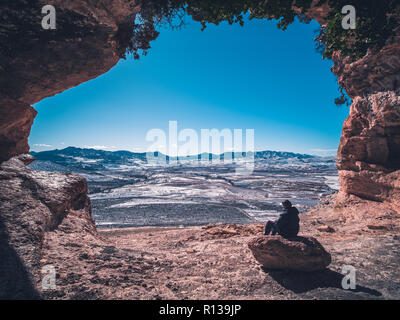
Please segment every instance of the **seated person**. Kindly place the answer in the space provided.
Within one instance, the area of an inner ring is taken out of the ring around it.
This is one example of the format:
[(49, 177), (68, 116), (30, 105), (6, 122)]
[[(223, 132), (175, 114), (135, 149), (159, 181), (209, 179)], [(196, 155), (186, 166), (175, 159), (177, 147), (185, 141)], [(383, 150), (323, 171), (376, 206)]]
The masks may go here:
[(267, 221), (265, 229), (264, 235), (269, 235), (271, 231), (273, 235), (278, 234), (285, 238), (296, 237), (299, 231), (299, 218), (298, 216), (299, 212), (297, 208), (293, 207), (289, 200), (284, 200), (282, 204), (285, 211), (282, 213), (276, 221)]

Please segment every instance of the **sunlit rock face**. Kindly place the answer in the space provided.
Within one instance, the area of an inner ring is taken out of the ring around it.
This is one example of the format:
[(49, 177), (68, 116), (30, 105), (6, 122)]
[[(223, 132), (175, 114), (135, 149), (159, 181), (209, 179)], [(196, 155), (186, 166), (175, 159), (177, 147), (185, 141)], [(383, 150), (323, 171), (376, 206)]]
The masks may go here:
[[(347, 57), (342, 57), (338, 51), (333, 56), (334, 65), (332, 71), (338, 78), (338, 82), (353, 101), (349, 116), (344, 123), (338, 153), (337, 162), (341, 187), (340, 192), (342, 196), (355, 195), (365, 199), (377, 201), (390, 201), (400, 208), (400, 66), (400, 27), (394, 39), (389, 39), (385, 47), (378, 52), (369, 51), (363, 58), (353, 61)], [(325, 23), (324, 18), (329, 11), (329, 7), (325, 4), (320, 6), (316, 0), (307, 15), (321, 24)]]
[(383, 201), (387, 200), (399, 205), (400, 201), (400, 35), (377, 53), (370, 52), (364, 57), (354, 62), (347, 58), (342, 58), (339, 53), (335, 53), (333, 72), (338, 76), (338, 80), (353, 100), (349, 116), (344, 123), (338, 153), (337, 165), (338, 167), (342, 194), (352, 194), (364, 198), (377, 201)]
[(137, 9), (133, 1), (128, 0), (70, 1), (51, 1), (56, 9), (56, 30), (43, 30), (42, 25), (42, 8), (49, 1), (39, 0), (2, 1), (0, 11), (4, 28), (0, 28), (0, 161), (6, 160), (13, 156), (29, 151), (27, 140), (35, 113), (30, 105), (94, 78), (106, 72), (118, 62), (124, 50), (120, 37), (121, 33), (125, 34), (127, 30), (132, 30)]

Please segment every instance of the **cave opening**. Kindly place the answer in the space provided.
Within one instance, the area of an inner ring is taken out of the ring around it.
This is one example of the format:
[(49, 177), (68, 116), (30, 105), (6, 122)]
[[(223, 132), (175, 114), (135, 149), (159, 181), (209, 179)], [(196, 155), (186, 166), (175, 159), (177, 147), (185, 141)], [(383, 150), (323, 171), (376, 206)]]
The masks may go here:
[[(29, 136), (32, 153), (38, 160), (30, 166), (35, 169), (73, 172), (83, 175), (88, 181), (94, 217), (99, 227), (122, 226), (200, 224), (215, 222), (246, 222), (250, 218), (264, 219), (265, 214), (278, 214), (282, 198), (295, 196), (295, 190), (303, 189), (298, 205), (302, 211), (317, 203), (319, 195), (334, 192), (338, 189), (337, 172), (334, 162), (342, 124), (348, 113), (347, 107), (336, 107), (333, 102), (338, 93), (336, 79), (330, 70), (332, 62), (321, 58), (320, 53), (316, 51), (313, 39), (319, 26), (317, 22), (305, 24), (298, 20), (284, 32), (276, 28), (276, 21), (247, 20), (244, 27), (223, 23), (202, 31), (199, 24), (186, 15), (186, 25), (178, 30), (165, 26), (147, 54), (136, 61), (130, 55), (102, 76), (33, 105), (39, 111)], [(177, 121), (179, 132), (189, 128), (200, 135), (203, 129), (253, 129), (255, 133), (255, 151), (268, 162), (278, 158), (271, 166), (269, 174), (265, 164), (257, 167), (258, 179), (251, 181), (245, 177), (237, 180), (223, 176), (232, 168), (220, 168), (216, 179), (211, 178), (214, 167), (193, 170), (195, 166), (184, 164), (187, 168), (161, 172), (160, 168), (151, 169), (145, 168), (145, 153), (150, 144), (145, 135), (155, 127), (167, 132), (170, 121)], [(219, 202), (214, 199), (214, 193), (249, 192), (252, 183), (257, 186), (249, 204), (235, 196)], [(190, 188), (199, 189), (199, 177), (210, 183), (203, 193), (186, 194)], [(200, 211), (200, 218), (185, 219), (181, 216), (190, 216), (192, 212)], [(283, 185), (268, 196), (268, 189), (279, 183)], [(154, 211), (166, 211), (158, 221)], [(267, 177), (272, 180), (264, 186), (261, 180)], [(155, 173), (164, 174), (164, 180), (154, 177)], [(218, 212), (218, 218), (211, 217), (213, 210)], [(186, 212), (175, 217), (174, 211)], [(224, 184), (218, 187), (219, 180), (225, 180)], [(113, 174), (118, 176), (114, 179), (108, 178)], [(282, 179), (272, 176), (282, 174)]]

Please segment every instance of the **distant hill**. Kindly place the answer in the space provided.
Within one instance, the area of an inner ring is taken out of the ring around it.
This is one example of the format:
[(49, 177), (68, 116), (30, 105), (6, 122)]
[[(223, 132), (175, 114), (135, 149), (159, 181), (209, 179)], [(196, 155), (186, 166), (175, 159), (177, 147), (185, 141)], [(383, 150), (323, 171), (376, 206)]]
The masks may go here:
[(59, 162), (57, 161), (64, 162), (66, 158), (74, 158), (77, 160), (76, 158), (80, 158), (90, 160), (97, 160), (101, 161), (105, 160), (117, 163), (124, 163), (130, 159), (140, 159), (145, 162), (146, 158), (146, 153), (135, 153), (128, 151), (109, 151), (84, 148), (69, 147), (59, 150), (59, 149), (47, 151), (39, 152), (31, 152), (32, 155), (36, 157), (37, 160)]
[[(133, 166), (137, 166), (147, 162), (146, 157), (146, 153), (135, 153), (128, 151), (109, 151), (85, 148), (67, 147), (68, 148), (39, 152), (30, 152), (38, 160), (31, 165), (34, 169), (51, 170), (51, 166), (55, 166), (54, 171), (74, 171), (106, 170), (108, 166), (128, 165)], [(50, 168), (42, 168), (47, 166)]]
[[(68, 148), (39, 152), (30, 152), (38, 160), (31, 166), (36, 169), (73, 172), (86, 171), (92, 171), (106, 170), (112, 167), (125, 166), (141, 166), (147, 164), (146, 153), (138, 153), (127, 151), (109, 151), (85, 148), (67, 147)], [(322, 158), (311, 155), (288, 152), (274, 151), (267, 150), (255, 152), (254, 158), (256, 162), (294, 162), (307, 162), (320, 159)], [(180, 160), (194, 161), (202, 158), (211, 160), (214, 156), (214, 159), (223, 159), (231, 157), (235, 159), (246, 154), (242, 153), (225, 153), (220, 155), (205, 154), (201, 154), (193, 156), (183, 157), (179, 157)], [(165, 156), (168, 164), (170, 157)], [(162, 155), (157, 152), (155, 154)]]
[[(108, 151), (96, 149), (69, 147), (62, 149), (57, 149), (48, 151), (36, 152), (32, 152), (30, 153), (38, 159), (36, 160), (61, 161), (67, 157), (78, 157), (95, 160), (104, 159), (108, 159), (111, 161), (125, 161), (128, 159), (140, 159), (146, 162), (146, 153), (137, 153), (125, 150), (115, 151)], [(289, 158), (306, 159), (316, 158), (316, 156), (289, 152), (275, 151), (265, 150), (267, 151), (259, 151), (255, 152), (255, 159), (276, 159), (280, 158), (287, 159)], [(201, 158), (202, 154), (196, 156), (180, 157), (183, 158)], [(228, 155), (230, 153), (220, 154), (220, 158), (224, 158), (224, 155)], [(232, 156), (237, 156), (241, 153), (235, 153), (231, 152)], [(211, 159), (212, 154), (208, 154)], [(243, 156), (246, 153), (242, 153)]]

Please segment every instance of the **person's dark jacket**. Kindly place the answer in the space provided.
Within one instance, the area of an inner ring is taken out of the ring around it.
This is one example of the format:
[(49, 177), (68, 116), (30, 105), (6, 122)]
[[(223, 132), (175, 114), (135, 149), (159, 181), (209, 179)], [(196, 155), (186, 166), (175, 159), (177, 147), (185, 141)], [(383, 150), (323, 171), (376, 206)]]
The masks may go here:
[(298, 215), (299, 213), (296, 207), (291, 207), (287, 209), (285, 209), (284, 213), (281, 214), (276, 222), (276, 224), (278, 227), (278, 232), (281, 236), (288, 237), (296, 237), (299, 231), (299, 217)]

